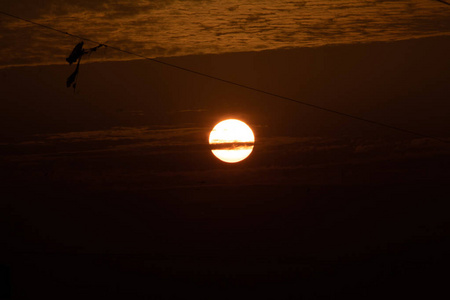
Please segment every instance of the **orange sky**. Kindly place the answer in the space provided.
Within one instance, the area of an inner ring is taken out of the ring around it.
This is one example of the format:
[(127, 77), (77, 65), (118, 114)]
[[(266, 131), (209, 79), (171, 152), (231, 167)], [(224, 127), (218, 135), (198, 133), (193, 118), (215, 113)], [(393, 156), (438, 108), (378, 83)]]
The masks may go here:
[[(284, 100), (145, 60), (138, 60), (103, 47), (81, 63), (77, 89), (66, 88), (66, 79), (76, 68), (64, 61), (78, 40), (34, 27), (0, 15), (0, 176), (1, 180), (0, 225), (0, 299), (8, 292), (8, 277), (14, 299), (127, 299), (184, 299), (193, 295), (199, 299), (349, 299), (350, 294), (359, 299), (410, 298), (437, 299), (448, 293), (446, 276), (450, 241), (449, 226), (450, 147), (444, 142), (400, 132)], [(172, 64), (323, 107), (437, 137), (447, 142), (450, 138), (450, 6), (433, 0), (391, 1), (328, 1), (146, 0), (70, 1), (2, 0), (0, 9), (23, 17), (159, 59)], [(241, 119), (253, 129), (256, 141), (251, 155), (239, 164), (225, 164), (213, 156), (208, 142), (209, 132), (219, 121), (231, 118)]]
[[(348, 178), (319, 175), (317, 166), (346, 166), (402, 159), (445, 155), (448, 151), (445, 144), (375, 126), (239, 88), (145, 61), (82, 64), (77, 93), (64, 85), (74, 66), (45, 66), (2, 69), (0, 75), (3, 79), (5, 100), (0, 121), (5, 159), (18, 163), (22, 161), (47, 163), (65, 154), (79, 156), (81, 166), (84, 157), (101, 156), (106, 160), (123, 155), (142, 155), (151, 161), (158, 160), (156, 165), (137, 165), (122, 170), (132, 182), (147, 181), (149, 189), (163, 183), (153, 177), (164, 173), (164, 185), (177, 184), (179, 174), (188, 185), (205, 182), (221, 185), (229, 173), (218, 164), (209, 170), (213, 162), (208, 145), (209, 132), (217, 122), (229, 118), (240, 118), (253, 128), (257, 142), (253, 154), (244, 165), (256, 176), (247, 176), (240, 184), (273, 183), (312, 182), (366, 182), (384, 180), (382, 174), (369, 178), (353, 174)], [(400, 42), (331, 46), (312, 48), (170, 58), (165, 61), (325, 107), (379, 121), (395, 126), (447, 139), (450, 131), (448, 97), (449, 62), (446, 56), (450, 41), (449, 37), (434, 37)], [(57, 176), (69, 181), (72, 176), (80, 176), (87, 183), (95, 177), (84, 169), (74, 170), (75, 174), (59, 169)], [(283, 170), (295, 170), (299, 174), (286, 176), (274, 175)], [(438, 173), (427, 173), (430, 178), (443, 178)], [(397, 180), (408, 178), (398, 175)], [(197, 157), (193, 166), (191, 159)]]

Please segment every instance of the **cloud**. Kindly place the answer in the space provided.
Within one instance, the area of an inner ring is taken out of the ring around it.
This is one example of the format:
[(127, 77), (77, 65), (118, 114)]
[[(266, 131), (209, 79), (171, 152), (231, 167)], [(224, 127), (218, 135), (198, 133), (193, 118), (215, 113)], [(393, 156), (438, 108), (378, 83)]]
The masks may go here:
[(153, 129), (146, 127), (115, 127), (108, 130), (71, 132), (47, 135), (36, 135), (46, 142), (70, 143), (74, 143), (98, 141), (120, 141), (124, 140), (139, 141), (162, 140), (170, 140), (176, 138), (186, 138), (202, 130), (201, 128), (181, 128), (159, 129)]
[[(36, 1), (25, 2), (26, 10), (14, 1), (7, 1), (1, 8), (12, 13), (30, 18), (34, 21), (95, 40), (152, 57), (163, 56), (179, 56), (197, 54), (252, 51), (293, 47), (312, 47), (340, 43), (354, 43), (397, 40), (437, 35), (450, 35), (450, 11), (436, 1), (354, 1), (347, 0), (327, 1), (254, 1), (220, 0), (202, 1), (171, 1), (167, 0), (153, 1), (142, 0), (138, 1), (124, 0), (84, 1), (71, 2), (52, 0), (39, 7)], [(0, 66), (65, 63), (64, 59), (78, 40), (3, 16), (0, 19), (0, 36), (9, 42), (0, 49)], [(119, 60), (136, 58), (109, 50), (107, 54), (95, 54), (90, 60)]]
[(38, 161), (42, 159), (51, 159), (67, 155), (90, 155), (94, 153), (102, 153), (127, 151), (145, 148), (147, 152), (181, 151), (179, 147), (188, 147), (203, 142), (202, 137), (207, 130), (203, 128), (170, 128), (154, 129), (146, 127), (115, 127), (107, 130), (83, 131), (52, 134), (41, 134), (35, 135), (26, 140), (14, 143), (1, 143), (1, 150), (5, 160), (22, 161), (20, 160), (33, 161)]
[[(79, 154), (115, 152), (113, 153), (140, 151), (148, 153), (161, 154), (195, 151), (199, 149), (209, 149), (208, 140), (209, 128), (192, 127), (174, 128), (123, 127), (116, 127), (106, 130), (68, 132), (55, 134), (35, 135), (27, 140), (14, 143), (1, 143), (5, 159), (22, 160), (38, 160), (44, 157), (57, 157), (65, 153)], [(449, 150), (437, 141), (425, 138), (400, 140), (352, 139), (324, 137), (301, 137), (280, 136), (256, 138), (255, 149), (260, 155), (268, 157), (280, 157), (279, 168), (328, 163), (335, 161), (341, 164), (354, 163), (362, 163), (366, 161), (380, 161), (405, 157), (424, 157), (442, 154), (449, 154)], [(8, 147), (15, 151), (7, 152)]]
[(444, 174), (446, 169), (440, 162), (442, 157), (450, 157), (450, 150), (441, 143), (427, 139), (384, 140), (355, 138), (303, 137), (280, 136), (276, 137), (262, 137), (257, 139), (251, 157), (237, 166), (230, 166), (220, 162), (212, 156), (207, 138), (208, 128), (173, 128), (118, 127), (105, 130), (70, 132), (46, 135), (37, 135), (28, 140), (16, 143), (5, 143), (1, 144), (3, 170), (11, 176), (17, 176), (22, 179), (29, 178), (50, 178), (54, 182), (66, 182), (93, 185), (99, 188), (106, 186), (110, 189), (157, 189), (205, 186), (300, 185), (373, 183), (379, 180), (383, 182), (387, 176), (394, 176), (392, 180), (403, 180), (404, 176), (409, 176), (415, 180), (430, 178), (436, 174)]
[(173, 112), (176, 113), (202, 113), (208, 111), (205, 109), (183, 109), (185, 110), (180, 110)]

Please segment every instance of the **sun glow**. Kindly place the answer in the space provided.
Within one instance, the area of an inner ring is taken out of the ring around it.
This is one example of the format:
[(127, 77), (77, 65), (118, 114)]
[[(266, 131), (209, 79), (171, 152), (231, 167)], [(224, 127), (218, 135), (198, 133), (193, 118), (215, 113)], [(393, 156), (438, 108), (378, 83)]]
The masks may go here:
[(221, 160), (228, 163), (234, 163), (242, 161), (250, 155), (253, 149), (255, 140), (254, 135), (250, 127), (243, 122), (235, 119), (228, 119), (217, 124), (210, 133), (209, 140), (212, 149), (211, 150), (214, 155)]

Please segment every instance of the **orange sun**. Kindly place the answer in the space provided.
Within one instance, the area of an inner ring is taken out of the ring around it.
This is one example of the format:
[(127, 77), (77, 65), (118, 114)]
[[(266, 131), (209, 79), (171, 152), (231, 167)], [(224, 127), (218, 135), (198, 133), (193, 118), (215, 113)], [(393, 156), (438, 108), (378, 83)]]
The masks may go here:
[(250, 155), (253, 149), (255, 140), (254, 135), (250, 127), (243, 122), (235, 119), (229, 119), (221, 122), (216, 125), (211, 132), (209, 138), (209, 142), (212, 148), (212, 153), (221, 160), (228, 163), (234, 163), (242, 161)]

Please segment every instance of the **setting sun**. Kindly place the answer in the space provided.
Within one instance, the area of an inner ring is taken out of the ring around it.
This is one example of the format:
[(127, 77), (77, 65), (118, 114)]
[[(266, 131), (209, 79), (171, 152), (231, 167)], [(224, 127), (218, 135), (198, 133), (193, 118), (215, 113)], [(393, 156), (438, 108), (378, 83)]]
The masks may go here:
[(235, 119), (228, 119), (217, 124), (210, 133), (209, 142), (212, 148), (212, 153), (221, 160), (228, 163), (234, 163), (242, 161), (250, 155), (253, 149), (255, 140), (254, 135), (250, 127), (243, 122)]

